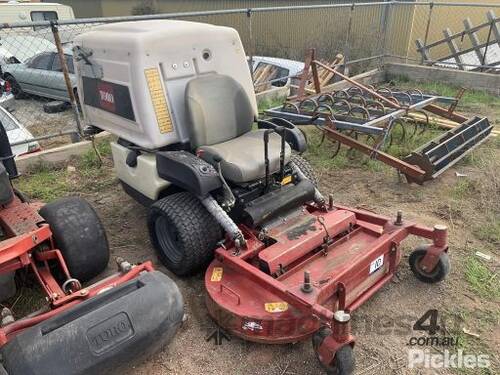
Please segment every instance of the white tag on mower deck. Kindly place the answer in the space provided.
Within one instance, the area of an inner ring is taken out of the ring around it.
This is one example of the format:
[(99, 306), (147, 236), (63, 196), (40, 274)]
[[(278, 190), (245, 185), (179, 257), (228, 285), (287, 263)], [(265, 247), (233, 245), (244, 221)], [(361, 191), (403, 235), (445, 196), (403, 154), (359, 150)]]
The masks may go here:
[(378, 270), (380, 268), (381, 268), (384, 262), (384, 254), (382, 254), (373, 261), (370, 264), (369, 274), (371, 274)]

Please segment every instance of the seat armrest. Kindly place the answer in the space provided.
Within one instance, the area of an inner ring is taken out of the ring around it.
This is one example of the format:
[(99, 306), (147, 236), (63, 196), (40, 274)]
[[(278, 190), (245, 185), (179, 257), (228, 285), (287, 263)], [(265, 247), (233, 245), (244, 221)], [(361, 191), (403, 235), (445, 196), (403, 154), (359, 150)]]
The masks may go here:
[(291, 147), (291, 148), (299, 153), (304, 153), (307, 149), (307, 144), (306, 139), (304, 135), (300, 129), (299, 129), (292, 123), (287, 120), (279, 118), (272, 118), (264, 120), (257, 120), (259, 130), (260, 129), (275, 129), (278, 127), (284, 128), (284, 132), (285, 140)]

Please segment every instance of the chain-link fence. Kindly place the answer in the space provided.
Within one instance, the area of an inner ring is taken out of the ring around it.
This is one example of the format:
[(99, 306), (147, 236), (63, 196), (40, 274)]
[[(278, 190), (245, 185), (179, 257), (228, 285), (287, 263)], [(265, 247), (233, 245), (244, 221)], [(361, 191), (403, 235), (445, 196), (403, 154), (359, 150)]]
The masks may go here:
[[(344, 55), (343, 62), (353, 74), (381, 65), (384, 61), (395, 59), (399, 61), (449, 65), (460, 60), (465, 66), (455, 64), (455, 68), (464, 68), (479, 60), (469, 59), (471, 54), (480, 59), (478, 65), (492, 65), (497, 50), (500, 63), (500, 38), (498, 31), (500, 24), (500, 6), (483, 4), (385, 1), (347, 4), (331, 3), (316, 3), (309, 5), (239, 9), (229, 9), (132, 17), (118, 17), (0, 25), (0, 63), (3, 78), (7, 81), (16, 100), (4, 100), (0, 105), (13, 112), (9, 117), (17, 119), (16, 125), (24, 130), (11, 135), (11, 142), (19, 148), (13, 152), (18, 154), (36, 150), (35, 141), (45, 148), (77, 140), (81, 130), (78, 106), (78, 95), (73, 68), (71, 42), (74, 37), (104, 23), (134, 21), (149, 19), (174, 19), (204, 22), (233, 27), (238, 30), (250, 60), (256, 56), (269, 56), (302, 61), (308, 48), (315, 48), (318, 58), (331, 62), (340, 54)], [(466, 56), (456, 59), (457, 50)], [(74, 95), (74, 105), (69, 104)]]

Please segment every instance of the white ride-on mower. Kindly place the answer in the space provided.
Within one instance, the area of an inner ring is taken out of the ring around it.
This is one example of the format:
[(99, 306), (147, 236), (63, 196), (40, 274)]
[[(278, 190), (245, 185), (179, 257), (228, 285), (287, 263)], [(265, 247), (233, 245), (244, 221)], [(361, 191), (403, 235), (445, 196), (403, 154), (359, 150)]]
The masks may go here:
[(166, 20), (118, 23), (100, 26), (77, 37), (74, 43), (74, 54), (81, 105), (89, 129), (107, 131), (119, 137), (111, 146), (116, 172), (126, 192), (149, 207), (148, 226), (152, 242), (165, 266), (178, 275), (193, 274), (208, 266), (205, 276), (208, 312), (218, 325), (235, 335), (255, 342), (276, 343), (295, 342), (312, 336), (315, 352), (328, 374), (348, 374), (352, 372), (354, 338), (350, 332), (350, 314), (391, 279), (401, 259), (400, 242), (411, 234), (430, 239), (431, 243), (415, 250), (410, 257), (411, 268), (418, 278), (426, 282), (442, 281), (449, 270), (446, 226), (427, 228), (404, 220), (400, 213), (393, 219), (360, 210), (334, 205), (332, 197), (327, 202), (319, 192), (312, 168), (300, 155), (307, 147), (303, 133), (288, 121), (277, 118), (258, 120), (256, 100), (244, 49), (238, 34), (234, 29), (206, 24)]

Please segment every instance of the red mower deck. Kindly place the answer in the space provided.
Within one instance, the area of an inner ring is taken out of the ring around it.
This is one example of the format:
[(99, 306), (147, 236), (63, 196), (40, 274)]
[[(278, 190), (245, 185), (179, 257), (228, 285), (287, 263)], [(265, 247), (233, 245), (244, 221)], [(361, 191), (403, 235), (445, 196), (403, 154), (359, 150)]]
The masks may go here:
[(265, 233), (256, 234), (242, 226), (243, 231), (248, 239), (246, 249), (236, 253), (234, 248), (217, 248), (215, 259), (206, 271), (205, 284), (208, 292), (207, 301), (209, 313), (220, 326), (235, 335), (250, 341), (275, 344), (295, 342), (307, 338), (324, 326), (330, 327), (334, 331), (323, 343), (317, 350), (326, 365), (330, 365), (336, 350), (346, 344), (355, 342), (349, 331), (349, 313), (355, 310), (389, 281), (393, 276), (401, 260), (400, 243), (411, 234), (431, 240), (425, 256), (418, 261), (422, 270), (435, 268), (441, 254), (448, 251), (446, 227), (436, 226), (432, 229), (408, 222), (403, 222), (401, 215), (395, 221), (369, 212), (337, 206), (332, 206), (325, 212), (312, 206), (307, 206), (302, 211), (274, 226)]

